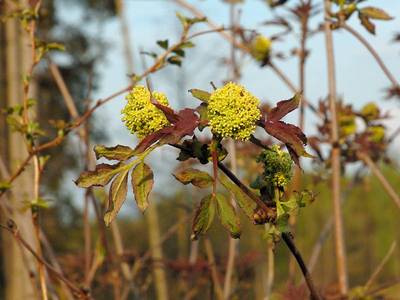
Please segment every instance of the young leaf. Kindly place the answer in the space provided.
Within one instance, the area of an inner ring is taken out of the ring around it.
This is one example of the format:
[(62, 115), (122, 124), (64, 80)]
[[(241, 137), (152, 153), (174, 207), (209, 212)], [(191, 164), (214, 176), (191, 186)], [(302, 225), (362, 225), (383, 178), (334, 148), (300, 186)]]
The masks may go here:
[(143, 213), (148, 206), (148, 200), (149, 194), (152, 189), (154, 180), (153, 181), (154, 176), (152, 171), (148, 165), (142, 162), (140, 163), (133, 169), (131, 177), (133, 190), (135, 197), (136, 202), (140, 210), (141, 210)]
[(129, 169), (125, 169), (120, 172), (113, 181), (110, 188), (109, 195), (109, 199), (108, 208), (104, 216), (104, 220), (107, 227), (112, 222), (118, 213), (121, 207), (125, 200), (127, 193), (127, 181)]
[(6, 191), (11, 188), (11, 184), (8, 184), (10, 183), (4, 181), (0, 181), (0, 192), (2, 192)]
[(278, 102), (276, 107), (275, 107), (268, 113), (267, 118), (269, 120), (273, 121), (277, 121), (281, 119), (289, 113), (294, 110), (298, 107), (302, 98), (301, 94), (295, 94), (291, 99), (285, 100)]
[(120, 167), (122, 167), (121, 162), (113, 165), (107, 164), (101, 164), (97, 165), (95, 171), (86, 171), (82, 172), (78, 179), (75, 182), (76, 185), (83, 188), (88, 188), (94, 186), (104, 186), (108, 184), (111, 180), (118, 172)]
[(234, 208), (230, 202), (231, 201), (221, 194), (216, 194), (217, 205), (217, 209), (220, 220), (222, 225), (227, 229), (228, 229), (232, 238), (239, 238), (241, 234), (240, 225), (240, 221), (236, 213)]
[(146, 137), (139, 143), (135, 149), (135, 153), (138, 154), (143, 152), (149, 147), (158, 141), (163, 144), (168, 143), (175, 143), (187, 135), (193, 135), (195, 130), (199, 124), (199, 117), (196, 113), (196, 110), (187, 108), (180, 111), (177, 114), (171, 109), (158, 103), (153, 103), (157, 108), (161, 109), (166, 116), (168, 120), (172, 123), (172, 125), (155, 132)]
[(383, 20), (392, 20), (393, 18), (383, 10), (379, 8), (373, 7), (365, 7), (361, 9), (360, 8), (360, 13), (361, 13), (367, 17), (372, 19)]
[(164, 40), (160, 40), (156, 42), (158, 46), (159, 45), (161, 48), (165, 49), (168, 49), (169, 43), (168, 39)]
[(96, 159), (98, 159), (102, 157), (104, 157), (110, 160), (116, 160), (123, 161), (128, 159), (134, 156), (135, 153), (134, 150), (127, 146), (119, 145), (118, 145), (114, 147), (106, 147), (102, 145), (97, 145), (94, 147), (94, 151), (96, 155)]
[(218, 179), (219, 177), (219, 180), (226, 189), (234, 195), (235, 200), (239, 206), (244, 212), (248, 218), (252, 221), (254, 221), (254, 212), (257, 206), (255, 202), (248, 196), (236, 185), (232, 182), (224, 175), (220, 172)]
[(181, 57), (177, 55), (172, 55), (174, 56), (170, 56), (167, 60), (170, 64), (174, 65), (181, 66), (182, 62), (182, 61)]
[(173, 175), (177, 180), (186, 185), (190, 183), (200, 188), (205, 188), (210, 186), (213, 182), (213, 178), (207, 173), (196, 169), (191, 168), (187, 168), (189, 169), (183, 170)]
[(203, 90), (197, 89), (190, 89), (189, 91), (192, 95), (194, 97), (198, 99), (203, 102), (208, 103), (208, 102), (210, 98), (211, 94)]
[(208, 230), (211, 225), (215, 215), (215, 199), (212, 195), (208, 195), (202, 199), (199, 206), (196, 210), (192, 226), (192, 233), (191, 240), (198, 240), (199, 235), (204, 234)]
[(363, 27), (369, 32), (374, 35), (375, 35), (375, 26), (370, 20), (368, 17), (361, 13), (360, 12), (358, 16)]
[(181, 57), (185, 57), (185, 51), (182, 49), (176, 49), (172, 51), (172, 52)]
[(188, 41), (183, 43), (180, 45), (180, 48), (184, 49), (185, 48), (193, 48), (195, 46), (194, 43), (190, 42), (192, 41)]
[(298, 158), (301, 156), (308, 157), (312, 158), (313, 156), (307, 153), (304, 147), (307, 143), (307, 139), (303, 132), (297, 126), (280, 121), (272, 122), (268, 120), (265, 124), (265, 129), (267, 133), (273, 136), (285, 144), (290, 154), (294, 161), (298, 164)]

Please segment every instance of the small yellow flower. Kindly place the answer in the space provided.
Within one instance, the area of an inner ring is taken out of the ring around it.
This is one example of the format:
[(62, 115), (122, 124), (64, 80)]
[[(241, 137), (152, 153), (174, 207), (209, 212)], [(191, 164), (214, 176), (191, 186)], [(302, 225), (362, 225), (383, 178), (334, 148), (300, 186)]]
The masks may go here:
[(269, 54), (271, 49), (271, 45), (272, 43), (270, 39), (262, 35), (257, 35), (252, 41), (250, 45), (250, 52), (254, 59), (258, 61), (264, 61), (264, 60)]
[(212, 132), (224, 138), (228, 137), (240, 140), (248, 140), (256, 128), (256, 122), (260, 119), (261, 114), (258, 108), (260, 101), (242, 86), (229, 81), (225, 86), (224, 86), (216, 90), (212, 93), (208, 102), (208, 114), (209, 122)]
[(371, 142), (380, 143), (384, 140), (385, 136), (385, 127), (384, 127), (381, 125), (373, 125), (375, 126), (370, 126), (367, 128), (367, 132), (369, 135), (369, 139)]
[(361, 115), (368, 121), (376, 120), (379, 117), (380, 111), (378, 107), (375, 103), (371, 102), (363, 106), (363, 107), (361, 110)]
[(288, 183), (288, 180), (285, 175), (280, 172), (279, 172), (275, 174), (273, 178), (273, 182), (275, 186), (281, 188), (285, 187)]
[(151, 97), (163, 105), (168, 106), (168, 100), (164, 93), (156, 92), (151, 93), (148, 89), (143, 86), (135, 86), (132, 90), (126, 97), (127, 103), (121, 112), (122, 114), (122, 120), (131, 133), (136, 134), (140, 139), (148, 135), (169, 125), (169, 123), (163, 112), (151, 103)]

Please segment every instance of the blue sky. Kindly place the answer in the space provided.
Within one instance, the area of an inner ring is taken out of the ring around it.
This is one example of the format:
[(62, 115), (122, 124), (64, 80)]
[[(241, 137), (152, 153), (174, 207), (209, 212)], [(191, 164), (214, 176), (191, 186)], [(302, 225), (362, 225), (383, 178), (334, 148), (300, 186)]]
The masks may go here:
[[(383, 89), (389, 86), (389, 82), (371, 56), (361, 44), (347, 33), (342, 31), (334, 33), (334, 39), (336, 59), (338, 95), (343, 96), (345, 101), (359, 107), (370, 101), (382, 103), (383, 107), (397, 117), (387, 123), (392, 130), (399, 124), (400, 111), (397, 102), (384, 100), (385, 95)], [(227, 69), (220, 61), (229, 55), (229, 44), (217, 34), (201, 36), (195, 40), (196, 48), (187, 50), (187, 55), (182, 69), (172, 66), (150, 77), (156, 90), (165, 92), (176, 109), (184, 103), (194, 106), (195, 104), (186, 91), (191, 88), (210, 89), (209, 81), (214, 81), (218, 86), (227, 77)], [(172, 44), (179, 35), (179, 23), (174, 15), (178, 11), (190, 16), (188, 12), (168, 0), (125, 0), (126, 13), (128, 20), (136, 72), (140, 73), (142, 68), (138, 54), (140, 48), (149, 51), (160, 50), (155, 41), (168, 38)], [(353, 16), (349, 23), (366, 38), (375, 48), (396, 78), (400, 78), (400, 44), (391, 43), (395, 32), (400, 32), (400, 1), (390, 0), (369, 0), (364, 6), (378, 6), (397, 18), (389, 22), (377, 21), (377, 36), (371, 36), (360, 25), (357, 17)], [(100, 32), (110, 46), (106, 59), (99, 67), (101, 75), (99, 89), (93, 97), (102, 98), (122, 88), (128, 84), (119, 19), (113, 19), (105, 24)], [(241, 83), (261, 99), (267, 99), (272, 103), (292, 97), (292, 93), (270, 70), (259, 67), (248, 57), (243, 63)], [(321, 33), (309, 40), (308, 47), (311, 51), (306, 70), (306, 97), (314, 103), (327, 94), (326, 63), (324, 37)], [(120, 120), (120, 111), (126, 100), (121, 96), (99, 110), (95, 116), (99, 125), (104, 125), (110, 137), (109, 145), (122, 144), (134, 146), (136, 141), (124, 127)], [(267, 36), (272, 33), (271, 29), (261, 26), (262, 22), (272, 17), (271, 10), (260, 0), (248, 0), (241, 6), (242, 10), (241, 22), (245, 28), (256, 29)], [(174, 179), (169, 176), (163, 176), (173, 172), (174, 160), (168, 153), (172, 150), (163, 150), (151, 156), (151, 164), (161, 174), (155, 188), (160, 192), (165, 185), (175, 186)], [(229, 25), (229, 6), (218, 0), (194, 0), (189, 2), (193, 4), (217, 24)], [(275, 62), (297, 86), (298, 78), (297, 58), (292, 58), (286, 61)], [(288, 52), (298, 44), (298, 37), (288, 36), (285, 41), (273, 44), (273, 50)], [(313, 134), (316, 121), (308, 111), (305, 134)], [(69, 6), (67, 19), (72, 23), (80, 22), (81, 14)], [(297, 114), (293, 113), (287, 118), (289, 122), (297, 123)], [(312, 27), (322, 21), (322, 17), (318, 15), (311, 22)], [(89, 25), (86, 29), (95, 34), (99, 34), (99, 29)], [(206, 25), (195, 25), (192, 31), (207, 29)], [(183, 86), (177, 91), (178, 82)]]

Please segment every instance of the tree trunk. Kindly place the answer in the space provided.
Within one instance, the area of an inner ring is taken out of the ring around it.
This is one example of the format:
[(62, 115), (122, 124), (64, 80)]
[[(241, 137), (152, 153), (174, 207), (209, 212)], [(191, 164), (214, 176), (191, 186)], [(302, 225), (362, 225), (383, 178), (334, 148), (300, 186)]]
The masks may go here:
[[(4, 25), (0, 24), (2, 28), (3, 39), (1, 55), (0, 74), (4, 74), (0, 85), (1, 93), (5, 98), (1, 97), (1, 106), (14, 106), (18, 104), (22, 104), (23, 99), (22, 84), (22, 77), (26, 73), (27, 67), (30, 63), (30, 56), (31, 50), (25, 34), (22, 29), (20, 23), (15, 19), (10, 18)], [(4, 299), (8, 300), (23, 299), (27, 300), (32, 299), (38, 299), (35, 284), (34, 274), (36, 267), (34, 259), (31, 254), (21, 248), (20, 246), (8, 232), (2, 231), (2, 257), (6, 258), (3, 262), (3, 269), (5, 281), (5, 292)], [(25, 171), (14, 182), (12, 188), (12, 197), (10, 192), (2, 201), (7, 201), (13, 206), (13, 211), (12, 215), (2, 216), (2, 224), (10, 217), (15, 221), (23, 238), (28, 241), (34, 249), (36, 244), (30, 210), (20, 211), (24, 204), (23, 201), (30, 201), (33, 196), (33, 168), (27, 167)], [(11, 174), (19, 165), (22, 160), (26, 158), (27, 154), (23, 138), (20, 133), (12, 132), (7, 129), (1, 130), (1, 154), (3, 161), (7, 163), (7, 168)]]

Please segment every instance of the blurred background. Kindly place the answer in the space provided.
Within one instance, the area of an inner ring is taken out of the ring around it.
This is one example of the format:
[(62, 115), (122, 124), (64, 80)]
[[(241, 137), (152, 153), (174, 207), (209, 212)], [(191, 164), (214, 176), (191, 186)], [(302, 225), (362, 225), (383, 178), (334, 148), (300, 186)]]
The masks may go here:
[[(115, 243), (115, 231), (108, 228), (102, 233), (94, 209), (85, 199), (85, 192), (73, 183), (87, 165), (78, 135), (72, 134), (60, 145), (48, 151), (51, 158), (43, 174), (41, 193), (49, 206), (41, 212), (41, 224), (56, 257), (67, 277), (85, 285), (85, 259), (87, 255), (100, 262), (91, 281), (92, 296), (96, 299), (121, 299), (118, 290), (122, 288), (119, 265), (122, 260), (131, 266), (142, 259), (133, 288), (128, 294), (128, 299), (213, 299), (209, 263), (202, 239), (198, 243), (190, 240), (192, 213), (204, 192), (182, 185), (170, 175), (179, 167), (174, 149), (157, 149), (148, 160), (155, 173), (155, 183), (149, 211), (142, 215), (137, 208), (133, 196), (129, 195), (117, 219), (123, 251)], [(42, 3), (38, 34), (41, 40), (58, 42), (65, 46), (65, 51), (50, 53), (37, 67), (35, 74), (35, 88), (38, 100), (37, 117), (42, 128), (47, 131), (55, 130), (49, 120), (72, 120), (48, 66), (56, 64), (73, 98), (79, 114), (83, 113), (91, 101), (104, 98), (128, 85), (132, 74), (139, 74), (154, 62), (141, 51), (163, 53), (155, 41), (168, 39), (172, 43), (179, 40), (182, 28), (175, 12), (193, 16), (178, 1), (168, 0), (88, 0), (46, 1)], [(400, 242), (400, 221), (398, 207), (384, 191), (379, 181), (360, 162), (346, 165), (342, 179), (343, 190), (345, 235), (350, 287), (363, 286), (394, 244)], [(302, 159), (303, 173), (302, 188), (314, 191), (317, 196), (314, 204), (299, 212), (294, 234), (297, 245), (307, 262), (314, 258), (313, 276), (318, 287), (329, 296), (337, 293), (334, 243), (331, 230), (332, 210), (329, 176), (309, 159)], [(353, 36), (342, 30), (334, 31), (338, 97), (358, 110), (371, 101), (379, 104), (389, 136), (400, 126), (400, 111), (398, 99), (387, 99), (387, 88), (391, 85), (371, 55)], [(150, 76), (153, 89), (166, 93), (173, 108), (195, 107), (199, 104), (188, 92), (192, 87), (212, 91), (211, 81), (219, 87), (232, 77), (229, 60), (231, 46), (218, 32), (197, 37), (194, 41), (196, 47), (188, 49), (181, 67), (171, 65)], [(271, 9), (267, 1), (249, 0), (235, 4), (240, 26), (270, 37), (283, 32), (279, 26), (270, 26), (266, 22), (282, 15), (295, 25), (290, 33), (273, 41), (272, 50), (277, 56), (272, 59), (297, 87), (299, 80), (298, 59), (295, 53), (299, 43), (299, 28), (289, 9), (281, 8)], [(271, 266), (267, 256), (267, 242), (263, 237), (263, 228), (254, 225), (243, 216), (241, 220), (243, 234), (239, 241), (233, 281), (233, 299), (265, 299), (267, 274)], [(396, 38), (400, 31), (400, 1), (368, 0), (368, 6), (378, 6), (396, 18), (388, 22), (377, 22), (376, 36), (364, 30), (355, 16), (347, 22), (370, 42), (396, 78), (400, 78), (400, 44)], [(307, 40), (308, 52), (304, 92), (308, 100), (316, 106), (327, 96), (326, 58), (323, 32), (317, 30), (323, 21), (321, 1), (312, 1), (317, 13), (309, 19), (309, 27), (316, 30)], [(293, 91), (267, 66), (263, 67), (248, 55), (240, 58), (240, 83), (265, 103), (272, 106), (279, 101), (293, 96)], [(123, 94), (96, 111), (90, 122), (90, 143), (111, 146), (118, 144), (134, 147), (138, 141), (123, 125), (120, 112), (126, 101)], [(274, 282), (271, 299), (306, 299), (306, 290), (299, 269), (290, 267), (288, 250), (278, 243), (274, 251)], [(224, 1), (210, 0), (186, 1), (219, 26), (230, 26), (230, 4)], [(207, 235), (211, 242), (218, 272), (225, 273), (229, 235), (216, 221)], [(387, 148), (388, 159), (381, 165), (383, 174), (399, 194), (399, 139), (395, 139)], [(400, 250), (397, 244), (373, 284), (377, 286), (400, 280)], [(0, 107), (4, 108), (9, 105), (6, 98), (7, 25), (0, 22)], [(238, 144), (237, 163), (244, 171), (239, 173), (245, 182), (251, 182), (258, 167), (254, 162), (255, 152)], [(0, 298), (6, 299), (7, 281), (18, 274), (6, 272), (7, 238), (3, 238)], [(7, 162), (14, 150), (7, 141), (10, 135), (2, 116), (0, 154)], [(308, 136), (319, 134), (318, 118), (307, 110), (303, 132)], [(392, 285), (385, 291), (387, 299), (400, 299), (400, 286)], [(85, 229), (91, 232), (90, 253), (85, 253)], [(105, 190), (95, 189), (96, 198), (100, 202), (106, 198)], [(293, 124), (298, 124), (298, 111), (284, 119)], [(208, 30), (207, 22), (193, 26), (193, 32)], [(287, 2), (288, 7), (294, 8), (300, 1)], [(3, 13), (7, 2), (0, 1)], [(91, 225), (85, 228), (85, 219)]]

